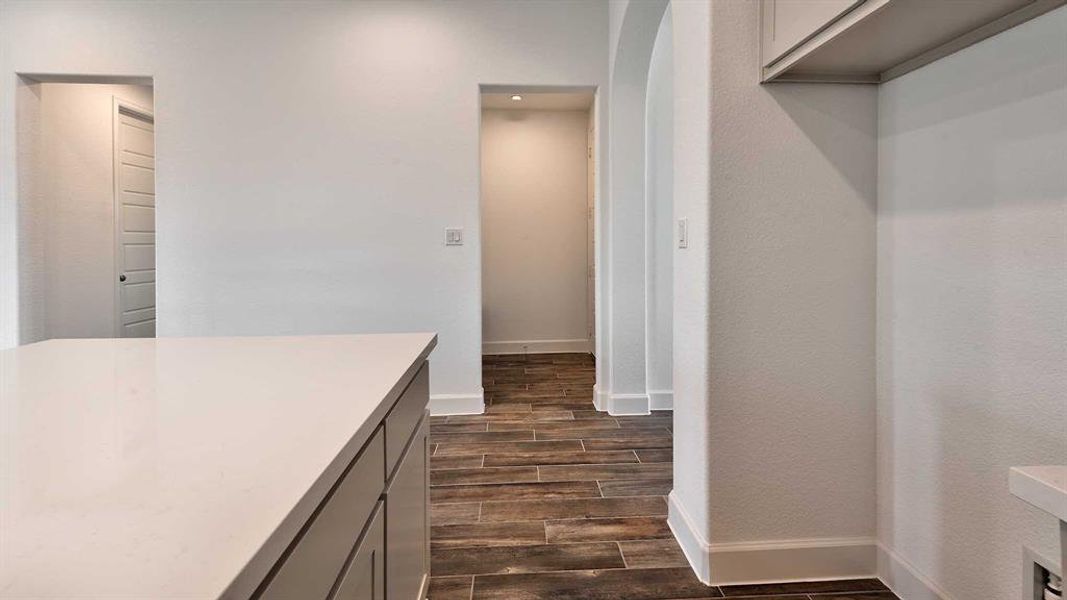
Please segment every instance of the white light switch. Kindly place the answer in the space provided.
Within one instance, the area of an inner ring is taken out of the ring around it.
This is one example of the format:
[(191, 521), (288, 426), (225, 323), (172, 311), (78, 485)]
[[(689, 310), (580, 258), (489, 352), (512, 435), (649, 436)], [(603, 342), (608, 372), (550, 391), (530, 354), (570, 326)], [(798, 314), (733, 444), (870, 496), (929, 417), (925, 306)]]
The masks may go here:
[(451, 246), (456, 246), (463, 245), (463, 230), (460, 228), (446, 228), (446, 245)]
[(680, 218), (677, 223), (677, 240), (678, 248), (684, 249), (688, 247), (687, 218)]

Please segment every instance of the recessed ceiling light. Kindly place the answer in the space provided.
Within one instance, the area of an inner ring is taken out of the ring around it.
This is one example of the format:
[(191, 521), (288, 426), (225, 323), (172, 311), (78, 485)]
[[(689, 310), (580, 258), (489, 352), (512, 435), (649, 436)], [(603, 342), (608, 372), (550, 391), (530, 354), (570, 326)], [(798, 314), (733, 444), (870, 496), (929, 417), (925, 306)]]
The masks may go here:
[(517, 95), (512, 95), (511, 98), (512, 101), (520, 101), (524, 98), (520, 95), (516, 94)]

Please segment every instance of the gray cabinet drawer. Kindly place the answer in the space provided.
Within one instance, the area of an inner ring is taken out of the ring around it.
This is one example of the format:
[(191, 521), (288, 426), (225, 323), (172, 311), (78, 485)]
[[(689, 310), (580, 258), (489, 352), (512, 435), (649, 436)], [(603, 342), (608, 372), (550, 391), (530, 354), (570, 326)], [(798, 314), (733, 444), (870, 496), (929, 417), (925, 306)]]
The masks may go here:
[(424, 416), (386, 491), (386, 580), (388, 600), (418, 600), (424, 597), (429, 575), (429, 492), (428, 449), (429, 416)]
[(297, 540), (259, 597), (265, 600), (291, 600), (295, 598), (314, 600), (327, 598), (364, 526), (374, 511), (384, 485), (383, 465), (385, 448), (383, 430), (379, 428), (322, 504), (313, 519)]
[(429, 401), (429, 391), (428, 368), (425, 362), (420, 368), (407, 388), (391, 409), (385, 420), (386, 440), (386, 471), (387, 477), (394, 471), (403, 451), (426, 409)]
[(337, 590), (332, 600), (385, 600), (385, 512), (383, 503), (379, 502), (371, 522), (368, 526), (363, 538), (357, 546), (340, 581)]

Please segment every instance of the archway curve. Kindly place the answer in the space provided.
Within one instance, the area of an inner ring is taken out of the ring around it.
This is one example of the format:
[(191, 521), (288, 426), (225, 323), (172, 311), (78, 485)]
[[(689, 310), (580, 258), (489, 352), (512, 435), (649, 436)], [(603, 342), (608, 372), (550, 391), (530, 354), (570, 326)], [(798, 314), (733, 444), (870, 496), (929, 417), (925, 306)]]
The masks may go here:
[(648, 75), (655, 40), (669, 0), (639, 0), (613, 5), (612, 10), (621, 16), (618, 33), (613, 39), (611, 59), (608, 171), (610, 207), (602, 217), (605, 236), (600, 262), (608, 268), (601, 270), (601, 291), (606, 301), (601, 312), (598, 340), (597, 408), (613, 414), (646, 414), (650, 411), (646, 382), (646, 281), (645, 277), (646, 215), (646, 162), (645, 117)]

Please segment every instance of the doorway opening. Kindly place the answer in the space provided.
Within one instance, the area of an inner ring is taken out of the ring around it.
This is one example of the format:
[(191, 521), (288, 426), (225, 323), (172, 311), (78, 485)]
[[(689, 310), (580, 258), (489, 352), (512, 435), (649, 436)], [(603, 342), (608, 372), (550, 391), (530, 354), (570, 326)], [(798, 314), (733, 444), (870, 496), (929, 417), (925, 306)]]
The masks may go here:
[(156, 271), (155, 130), (153, 85), (150, 78), (35, 75), (19, 75), (16, 104), (19, 190), (19, 344), (57, 338), (152, 337), (156, 335)]
[(481, 231), (483, 355), (527, 356), (545, 354), (569, 354), (592, 355), (595, 351), (595, 199), (596, 191), (595, 98), (594, 89), (536, 89), (495, 86), (481, 90)]

